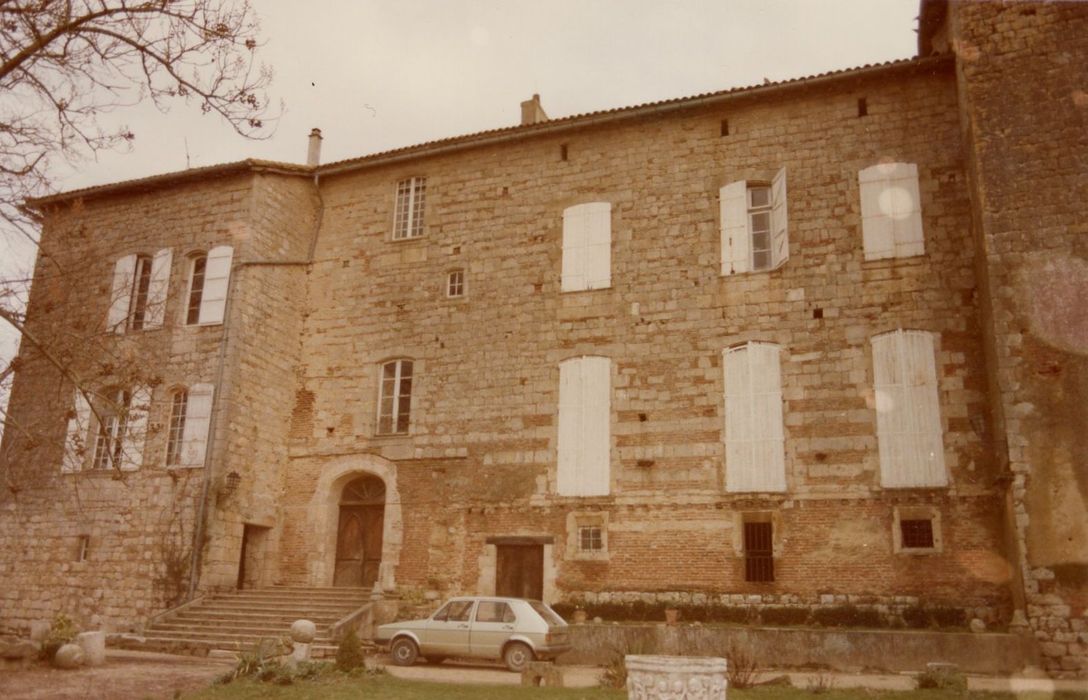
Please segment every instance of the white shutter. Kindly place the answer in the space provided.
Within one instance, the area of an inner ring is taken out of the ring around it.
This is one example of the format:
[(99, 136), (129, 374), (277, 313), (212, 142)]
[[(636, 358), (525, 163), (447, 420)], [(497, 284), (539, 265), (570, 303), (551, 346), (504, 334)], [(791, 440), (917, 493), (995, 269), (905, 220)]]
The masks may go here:
[(906, 163), (881, 163), (859, 171), (859, 186), (861, 202), (863, 243), (866, 261), (893, 257), (905, 257), (924, 254), (924, 240), (921, 221), (920, 196), (916, 164)]
[(209, 250), (205, 272), (198, 324), (214, 324), (223, 322), (230, 275), (233, 251), (232, 246), (220, 246)]
[(898, 330), (872, 339), (878, 441), (882, 486), (887, 488), (906, 487), (930, 487), (947, 485), (947, 472), (945, 467), (933, 338), (929, 332)]
[(582, 496), (608, 495), (610, 491), (610, 384), (611, 378), (610, 359), (602, 357), (582, 357), (583, 406), (582, 443), (583, 448), (582, 469)]
[(573, 358), (560, 363), (559, 409), (557, 455), (557, 494), (562, 495), (580, 495), (579, 464), (581, 460), (581, 440), (583, 419), (582, 378), (582, 367), (580, 358)]
[(771, 214), (772, 235), (771, 246), (772, 268), (776, 268), (784, 264), (789, 258), (788, 219), (786, 173), (786, 169), (782, 168), (777, 172), (772, 181), (771, 194), (772, 209)]
[(207, 447), (214, 392), (214, 386), (210, 384), (197, 384), (189, 388), (184, 427), (182, 437), (182, 447), (180, 464), (187, 466), (203, 466)]
[(744, 346), (728, 349), (723, 354), (725, 394), (726, 490), (732, 492), (768, 492), (785, 490), (784, 443), (779, 347), (775, 344), (751, 342)]
[(124, 435), (118, 436), (122, 441), (122, 450), (119, 468), (124, 471), (132, 471), (137, 470), (143, 465), (143, 457), (147, 434), (148, 413), (151, 399), (151, 389), (145, 386), (137, 386), (132, 390), (128, 406), (118, 408), (126, 411)]
[(577, 206), (568, 208), (564, 211), (563, 224), (561, 292), (586, 290), (586, 232), (584, 228), (585, 222), (584, 217), (580, 215), (580, 210)]
[(81, 470), (86, 459), (87, 439), (90, 424), (91, 410), (90, 405), (81, 390), (75, 389), (73, 407), (74, 415), (68, 420), (65, 452), (61, 467), (61, 473), (73, 473)]
[(611, 204), (606, 202), (598, 202), (581, 205), (585, 222), (586, 262), (585, 275), (586, 289), (599, 289), (611, 287)]
[(721, 238), (721, 275), (727, 275), (748, 272), (750, 265), (750, 233), (748, 227), (747, 200), (747, 181), (738, 181), (726, 185), (719, 190)]
[(144, 328), (157, 328), (163, 326), (172, 261), (172, 249), (166, 248), (156, 252), (152, 261), (145, 318), (144, 319)]
[(110, 302), (107, 320), (107, 332), (123, 334), (126, 330), (131, 301), (132, 289), (136, 265), (137, 256), (133, 254), (118, 259), (115, 265), (112, 283)]

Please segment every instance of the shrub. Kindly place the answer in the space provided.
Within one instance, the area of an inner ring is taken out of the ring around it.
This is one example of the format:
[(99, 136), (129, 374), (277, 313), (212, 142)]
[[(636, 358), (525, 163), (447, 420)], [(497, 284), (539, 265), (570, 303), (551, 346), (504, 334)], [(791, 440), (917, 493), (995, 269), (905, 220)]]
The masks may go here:
[(806, 623), (809, 617), (809, 609), (798, 607), (769, 607), (761, 610), (760, 615), (762, 622), (769, 625), (801, 625)]
[(253, 678), (263, 681), (271, 680), (277, 676), (283, 667), (275, 657), (286, 652), (287, 642), (283, 639), (260, 639), (251, 651), (242, 653), (235, 668), (216, 679), (217, 683), (226, 684), (241, 678)]
[(901, 615), (907, 627), (917, 629), (948, 627), (965, 627), (967, 623), (967, 617), (965, 611), (959, 608), (949, 607), (927, 607), (913, 606), (903, 610)]
[(815, 609), (812, 614), (812, 620), (815, 624), (827, 627), (882, 627), (883, 619), (877, 611), (872, 609), (860, 609), (851, 605)]
[(953, 668), (942, 667), (929, 668), (915, 678), (919, 689), (933, 689), (959, 691), (966, 691), (967, 687), (966, 677)]
[(53, 619), (48, 633), (43, 642), (39, 653), (41, 660), (51, 661), (59, 648), (63, 645), (72, 642), (78, 634), (78, 630), (72, 620), (63, 613), (58, 613)]
[(354, 629), (349, 629), (340, 642), (337, 651), (335, 663), (337, 669), (344, 672), (349, 672), (364, 665), (365, 661), (362, 645)]
[(755, 683), (757, 664), (754, 655), (746, 648), (737, 643), (731, 643), (725, 650), (724, 655), (727, 661), (726, 677), (730, 688), (743, 689), (752, 687)]

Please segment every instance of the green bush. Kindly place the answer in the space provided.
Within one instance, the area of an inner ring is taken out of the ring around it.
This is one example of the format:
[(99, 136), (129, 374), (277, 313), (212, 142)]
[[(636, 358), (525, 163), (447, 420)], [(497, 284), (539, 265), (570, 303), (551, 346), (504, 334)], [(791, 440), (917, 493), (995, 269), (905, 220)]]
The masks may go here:
[(75, 640), (78, 630), (72, 620), (63, 613), (58, 613), (53, 619), (48, 633), (42, 644), (39, 654), (42, 660), (51, 661), (60, 647)]
[(933, 689), (959, 691), (967, 691), (967, 681), (965, 676), (953, 668), (930, 668), (916, 677), (918, 689)]
[(944, 628), (962, 628), (967, 626), (967, 616), (964, 610), (959, 608), (938, 606), (930, 607), (913, 606), (903, 610), (901, 615), (907, 627), (915, 629)]
[(803, 625), (808, 621), (810, 614), (808, 608), (782, 606), (784, 607), (768, 607), (760, 610), (760, 618), (763, 623), (769, 625)]
[(365, 657), (361, 643), (354, 629), (351, 627), (341, 640), (339, 644), (336, 656), (335, 663), (337, 669), (343, 672), (349, 672), (364, 666), (365, 662)]
[(880, 613), (872, 609), (861, 609), (851, 605), (844, 605), (825, 608), (818, 608), (813, 611), (811, 618), (813, 623), (825, 627), (885, 627), (884, 621)]

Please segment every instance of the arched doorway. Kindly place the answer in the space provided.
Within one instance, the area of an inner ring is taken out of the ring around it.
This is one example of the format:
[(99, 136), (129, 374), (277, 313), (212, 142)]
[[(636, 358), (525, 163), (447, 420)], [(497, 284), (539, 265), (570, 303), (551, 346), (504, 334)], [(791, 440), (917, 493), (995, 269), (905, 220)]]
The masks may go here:
[(372, 586), (378, 580), (382, 557), (383, 534), (386, 491), (384, 482), (376, 476), (366, 475), (346, 483), (340, 496), (335, 568), (333, 586)]

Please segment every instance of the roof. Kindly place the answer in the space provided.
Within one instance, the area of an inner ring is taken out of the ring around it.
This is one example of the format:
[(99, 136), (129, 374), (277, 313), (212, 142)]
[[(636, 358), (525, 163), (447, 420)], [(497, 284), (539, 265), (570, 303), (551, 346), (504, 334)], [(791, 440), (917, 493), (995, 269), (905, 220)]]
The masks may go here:
[(225, 176), (247, 172), (273, 172), (278, 174), (299, 176), (328, 175), (448, 152), (587, 127), (612, 122), (695, 108), (741, 98), (757, 98), (778, 94), (788, 90), (805, 88), (852, 79), (863, 79), (898, 73), (924, 72), (936, 69), (952, 59), (949, 55), (896, 60), (757, 85), (747, 86), (631, 106), (578, 114), (527, 125), (520, 125), (489, 130), (423, 143), (313, 167), (304, 165), (252, 159), (191, 169), (79, 189), (28, 200), (28, 205), (35, 208), (72, 199), (102, 196), (124, 192), (148, 190), (191, 180)]

